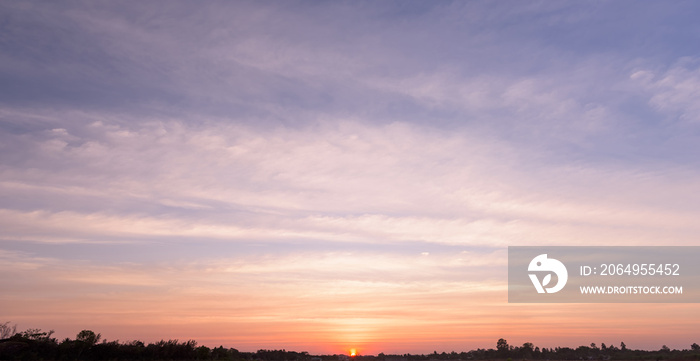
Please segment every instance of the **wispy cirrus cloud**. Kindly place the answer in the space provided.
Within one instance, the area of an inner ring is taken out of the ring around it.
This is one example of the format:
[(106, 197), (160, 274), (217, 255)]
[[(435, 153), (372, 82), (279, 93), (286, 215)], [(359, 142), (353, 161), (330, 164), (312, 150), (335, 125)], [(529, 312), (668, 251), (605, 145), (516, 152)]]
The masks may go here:
[[(507, 244), (538, 227), (558, 235), (575, 227), (687, 227), (695, 209), (667, 205), (668, 217), (659, 216), (658, 202), (673, 200), (693, 189), (693, 182), (683, 181), (693, 173), (670, 169), (668, 175), (639, 172), (636, 168), (600, 169), (545, 165), (536, 160), (537, 152), (519, 153), (504, 143), (484, 142), (466, 133), (451, 134), (395, 124), (374, 126), (345, 120), (330, 126), (322, 124), (309, 129), (260, 131), (246, 126), (214, 125), (201, 129), (178, 122), (151, 122), (137, 128), (99, 121), (68, 129), (52, 128), (9, 138), (16, 147), (28, 149), (22, 164), (4, 167), (3, 188), (7, 191), (6, 238), (27, 238), (30, 234), (83, 239), (175, 236), (226, 239), (306, 238), (348, 241), (354, 239), (369, 242), (419, 241), (456, 244)], [(584, 198), (576, 190), (604, 182), (607, 187), (596, 187)], [(659, 190), (662, 184), (670, 183), (683, 191)], [(41, 200), (23, 201), (32, 194), (42, 194)]]

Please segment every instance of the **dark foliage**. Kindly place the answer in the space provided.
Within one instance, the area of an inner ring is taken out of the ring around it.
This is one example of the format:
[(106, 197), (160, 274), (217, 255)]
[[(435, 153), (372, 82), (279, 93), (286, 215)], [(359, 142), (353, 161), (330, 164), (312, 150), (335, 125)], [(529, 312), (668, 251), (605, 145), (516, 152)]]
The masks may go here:
[(163, 340), (147, 345), (140, 341), (131, 341), (123, 343), (116, 341), (100, 341), (101, 335), (89, 330), (80, 331), (75, 340), (67, 338), (60, 342), (51, 337), (54, 331), (42, 332), (38, 329), (31, 329), (0, 340), (0, 360), (56, 360), (60, 361), (89, 360), (117, 361), (122, 360), (144, 361), (157, 360), (220, 360), (243, 361), (351, 361), (441, 361), (495, 360), (576, 360), (580, 361), (597, 360), (602, 361), (611, 360), (660, 361), (689, 360), (700, 361), (700, 346), (695, 342), (686, 350), (673, 350), (664, 345), (659, 351), (629, 350), (622, 342), (619, 348), (613, 345), (606, 346), (603, 342), (599, 348), (594, 344), (575, 348), (561, 347), (540, 349), (531, 343), (525, 343), (521, 347), (509, 345), (505, 339), (499, 339), (495, 349), (478, 349), (467, 352), (435, 353), (424, 355), (388, 355), (381, 353), (376, 356), (358, 356), (353, 358), (343, 355), (332, 355), (313, 356), (305, 352), (260, 349), (256, 352), (240, 352), (233, 348), (197, 346), (196, 341)]

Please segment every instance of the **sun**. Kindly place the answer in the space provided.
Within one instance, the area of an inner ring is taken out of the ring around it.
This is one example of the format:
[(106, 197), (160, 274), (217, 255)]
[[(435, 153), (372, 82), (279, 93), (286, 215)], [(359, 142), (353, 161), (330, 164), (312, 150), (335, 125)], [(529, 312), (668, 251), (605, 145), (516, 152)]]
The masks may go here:
[(357, 354), (356, 349), (351, 349), (350, 351), (350, 355), (351, 357), (355, 357)]

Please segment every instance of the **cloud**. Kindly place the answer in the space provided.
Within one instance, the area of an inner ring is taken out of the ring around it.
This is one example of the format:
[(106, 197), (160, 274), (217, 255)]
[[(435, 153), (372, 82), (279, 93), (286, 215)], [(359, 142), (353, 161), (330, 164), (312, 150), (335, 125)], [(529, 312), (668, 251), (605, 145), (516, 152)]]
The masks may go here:
[[(173, 236), (238, 242), (253, 240), (318, 240), (375, 244), (410, 241), (462, 245), (501, 245), (540, 242), (565, 243), (588, 238), (608, 241), (654, 243), (655, 238), (673, 228), (680, 244), (688, 241), (696, 208), (680, 201), (695, 193), (695, 171), (659, 165), (649, 168), (590, 165), (570, 166), (553, 163), (537, 149), (517, 149), (497, 138), (484, 138), (470, 131), (447, 132), (408, 123), (372, 124), (342, 119), (295, 129), (280, 127), (264, 130), (239, 124), (205, 123), (199, 126), (166, 119), (137, 123), (122, 117), (70, 113), (35, 116), (47, 122), (46, 129), (2, 136), (24, 157), (4, 163), (1, 186), (5, 195), (4, 238), (56, 242), (133, 242)], [(71, 115), (75, 121), (60, 128), (55, 125)]]
[(642, 85), (644, 90), (650, 95), (649, 104), (659, 112), (669, 117), (669, 121), (677, 120), (684, 123), (696, 124), (700, 118), (700, 110), (696, 101), (700, 87), (700, 72), (697, 59), (688, 57), (682, 59), (665, 71), (638, 70), (631, 74), (630, 78), (637, 83)]

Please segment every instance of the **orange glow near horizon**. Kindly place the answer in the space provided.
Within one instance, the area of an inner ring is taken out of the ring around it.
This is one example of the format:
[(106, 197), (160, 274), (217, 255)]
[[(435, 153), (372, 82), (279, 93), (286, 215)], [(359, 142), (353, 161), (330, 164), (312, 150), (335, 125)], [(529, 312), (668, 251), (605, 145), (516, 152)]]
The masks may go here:
[(350, 351), (350, 355), (351, 357), (355, 357), (357, 354), (357, 353), (356, 349), (351, 349)]

